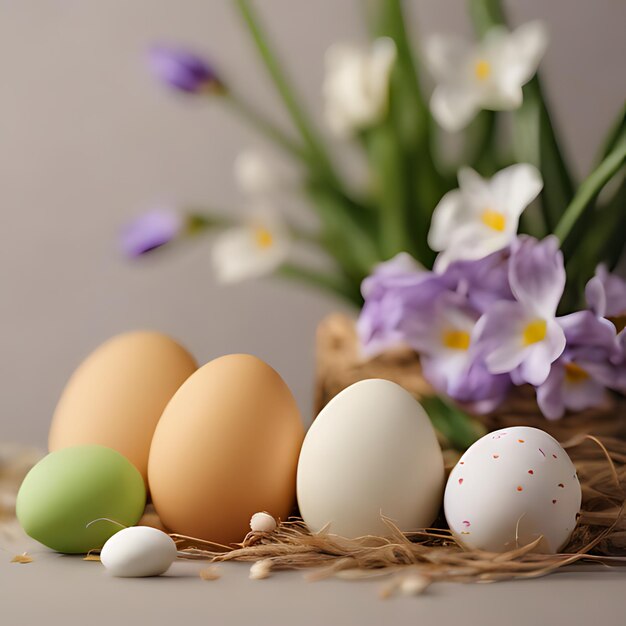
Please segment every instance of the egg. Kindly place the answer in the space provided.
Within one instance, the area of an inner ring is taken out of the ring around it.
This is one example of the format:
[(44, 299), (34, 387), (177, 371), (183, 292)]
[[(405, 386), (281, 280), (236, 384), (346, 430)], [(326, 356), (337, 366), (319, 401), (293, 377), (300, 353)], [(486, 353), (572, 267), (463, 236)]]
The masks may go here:
[(100, 547), (123, 526), (136, 524), (144, 510), (146, 495), (144, 483), (140, 473), (125, 457), (115, 450), (101, 446), (88, 445), (66, 448), (50, 453), (35, 465), (25, 477), (17, 496), (16, 513), (19, 522), (28, 535), (56, 551), (67, 553), (83, 553)]
[(225, 544), (242, 541), (247, 533), (250, 518), (256, 511), (266, 511), (274, 517), (286, 518), (295, 502), (295, 479), (297, 460), (304, 433), (301, 416), (290, 390), (276, 371), (255, 356), (235, 354), (218, 358), (201, 367), (179, 389), (168, 404), (156, 428), (149, 457), (148, 475), (153, 504), (163, 524), (173, 532)]
[(149, 449), (154, 430), (164, 408), (175, 392), (189, 375), (195, 371), (197, 366), (192, 356), (170, 337), (156, 332), (139, 331), (119, 335), (102, 344), (76, 370), (65, 387), (54, 414), (49, 435), (49, 450), (53, 451), (76, 445), (97, 444), (113, 448), (130, 460), (146, 480)]
[(575, 527), (581, 503), (581, 489), (574, 466), (565, 451), (553, 437), (540, 429), (519, 426), (499, 430), (485, 435), (468, 449), (451, 472), (445, 491), (444, 502), (445, 515), (450, 528), (458, 542), (465, 547), (497, 552), (502, 552), (526, 545), (543, 536), (534, 552), (555, 553), (566, 544)]
[(161, 575), (167, 571), (177, 556), (177, 548), (175, 543), (169, 535), (157, 529), (146, 526), (136, 526), (121, 530), (108, 539), (101, 550), (100, 559), (107, 572), (113, 577), (147, 577)]
[(442, 453), (429, 418), (419, 403), (403, 388), (392, 382), (379, 379), (370, 379), (355, 383), (333, 398), (317, 417), (307, 433), (299, 459), (297, 478), (297, 496), (301, 515), (311, 531), (317, 532), (328, 524), (330, 533), (351, 537), (373, 534), (388, 535), (390, 530), (381, 519), (381, 514), (392, 519), (401, 530), (407, 531), (427, 527), (434, 521), (440, 508), (444, 481), (444, 466)]

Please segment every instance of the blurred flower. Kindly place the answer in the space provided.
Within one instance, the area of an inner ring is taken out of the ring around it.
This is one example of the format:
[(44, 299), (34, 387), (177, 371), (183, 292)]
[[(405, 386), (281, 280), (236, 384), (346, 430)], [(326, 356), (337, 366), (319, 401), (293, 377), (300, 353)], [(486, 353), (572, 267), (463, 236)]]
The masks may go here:
[(433, 250), (441, 251), (436, 264), (438, 271), (444, 270), (451, 261), (479, 259), (506, 247), (515, 239), (521, 213), (539, 193), (543, 185), (539, 171), (530, 164), (516, 164), (499, 171), (490, 180), (485, 180), (470, 168), (462, 168), (458, 173), (459, 189), (448, 192), (434, 209), (428, 243)]
[(464, 128), (473, 118), (480, 109), (499, 110), (510, 110), (518, 108), (523, 102), (522, 86), (532, 78), (547, 46), (548, 37), (545, 25), (538, 20), (524, 24), (511, 33), (502, 27), (492, 27), (480, 43), (473, 45), (454, 36), (435, 35), (426, 41), (425, 52), (426, 63), (437, 84), (432, 96), (430, 105), (433, 116), (444, 129), (453, 132)]
[(626, 281), (617, 275), (609, 273), (607, 268), (604, 264), (600, 264), (596, 269), (595, 276), (590, 279), (585, 288), (585, 295), (589, 308), (601, 317), (618, 317), (626, 314)]
[(218, 282), (231, 283), (268, 274), (278, 268), (288, 255), (291, 243), (287, 229), (277, 212), (264, 208), (252, 213), (242, 226), (224, 231), (217, 237), (212, 249), (212, 259)]
[(549, 419), (560, 419), (567, 410), (578, 411), (601, 405), (607, 401), (607, 388), (614, 388), (619, 386), (622, 369), (613, 362), (620, 357), (621, 350), (616, 340), (616, 330), (614, 325), (607, 320), (597, 317), (590, 311), (579, 311), (557, 319), (564, 331), (567, 343), (565, 350), (561, 356), (552, 366), (546, 381), (537, 388), (537, 400), (542, 413)]
[(183, 226), (183, 221), (177, 213), (168, 209), (155, 209), (140, 216), (128, 224), (121, 230), (120, 243), (122, 250), (126, 256), (133, 258), (149, 252), (166, 244), (178, 236)]
[(558, 248), (558, 241), (553, 235), (541, 241), (525, 236), (520, 236), (513, 246), (509, 266), (509, 282), (516, 301), (500, 301), (493, 304), (478, 322), (477, 339), (484, 350), (486, 366), (492, 374), (509, 373), (516, 384), (527, 382), (537, 386), (544, 383), (550, 371), (551, 364), (562, 354), (566, 342), (564, 332), (554, 316), (565, 286), (565, 272), (562, 254)]
[(154, 75), (162, 82), (175, 89), (190, 93), (198, 93), (213, 90), (218, 91), (223, 89), (223, 85), (214, 69), (201, 57), (192, 52), (179, 48), (162, 45), (153, 45), (149, 51), (149, 63)]
[(276, 192), (282, 187), (280, 177), (277, 171), (276, 164), (272, 162), (272, 159), (263, 153), (253, 149), (246, 149), (238, 154), (235, 160), (233, 168), (235, 181), (242, 192), (253, 198), (263, 196), (268, 196)]
[(393, 40), (386, 38), (379, 38), (373, 42), (370, 49), (342, 44), (336, 44), (330, 47), (326, 54), (326, 74), (323, 86), (326, 120), (331, 130), (338, 135), (345, 136), (370, 126), (381, 120), (386, 113), (388, 104), (390, 75), (396, 56), (396, 49)]

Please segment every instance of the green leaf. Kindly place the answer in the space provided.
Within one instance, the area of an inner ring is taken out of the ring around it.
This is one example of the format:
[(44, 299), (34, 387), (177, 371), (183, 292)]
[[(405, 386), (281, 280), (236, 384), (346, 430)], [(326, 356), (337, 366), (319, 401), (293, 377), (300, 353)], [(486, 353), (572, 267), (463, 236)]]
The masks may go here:
[(420, 402), (429, 416), (433, 425), (457, 450), (464, 451), (486, 433), (485, 427), (453, 404), (438, 396), (420, 398)]
[(626, 156), (626, 130), (616, 143), (613, 149), (596, 168), (581, 184), (576, 194), (567, 208), (555, 229), (554, 234), (564, 243), (577, 222), (585, 213), (591, 202), (614, 175), (623, 167)]
[(381, 262), (382, 258), (375, 244), (371, 231), (367, 226), (371, 214), (363, 212), (360, 217), (356, 217), (345, 207), (345, 199), (335, 193), (324, 186), (312, 182), (306, 186), (305, 191), (318, 212), (322, 225), (322, 243), (327, 252), (336, 259), (339, 264), (355, 283), (357, 288), (360, 288), (360, 283), (369, 273), (377, 263)]
[(278, 93), (308, 149), (329, 181), (335, 186), (341, 188), (329, 157), (321, 141), (309, 120), (276, 56), (273, 51), (249, 0), (234, 0), (236, 5), (246, 25)]

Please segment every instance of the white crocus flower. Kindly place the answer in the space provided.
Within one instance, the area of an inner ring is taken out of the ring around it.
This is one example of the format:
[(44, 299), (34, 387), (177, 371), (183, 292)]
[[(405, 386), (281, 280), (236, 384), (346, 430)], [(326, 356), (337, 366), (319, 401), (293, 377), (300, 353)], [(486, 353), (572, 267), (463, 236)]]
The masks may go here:
[(522, 104), (522, 86), (532, 78), (549, 42), (544, 22), (534, 21), (524, 24), (511, 33), (503, 27), (492, 27), (480, 43), (474, 45), (453, 36), (436, 35), (427, 40), (425, 48), (426, 63), (437, 84), (432, 96), (430, 105), (433, 116), (444, 129), (453, 132), (464, 128), (481, 109), (496, 110), (514, 110)]
[(441, 252), (437, 259), (436, 270), (441, 271), (451, 262), (457, 260), (474, 260), (482, 258), (507, 246), (515, 239), (521, 213), (538, 195), (543, 185), (539, 171), (531, 164), (516, 164), (499, 171), (489, 180), (484, 179), (470, 168), (462, 168), (458, 173), (459, 188), (446, 193), (433, 212), (431, 228), (428, 237), (430, 249)]
[(381, 120), (386, 113), (388, 105), (390, 75), (396, 56), (396, 48), (392, 39), (380, 38), (374, 41), (369, 49), (343, 44), (335, 44), (327, 50), (325, 59), (326, 67), (326, 74), (323, 86), (323, 92), (325, 103), (325, 116), (330, 129), (339, 136), (345, 136), (370, 126)]
[(212, 249), (212, 261), (218, 281), (224, 283), (232, 283), (269, 274), (275, 270), (288, 256), (291, 241), (286, 227), (277, 212), (265, 208), (252, 213), (241, 226), (226, 230), (217, 237)]

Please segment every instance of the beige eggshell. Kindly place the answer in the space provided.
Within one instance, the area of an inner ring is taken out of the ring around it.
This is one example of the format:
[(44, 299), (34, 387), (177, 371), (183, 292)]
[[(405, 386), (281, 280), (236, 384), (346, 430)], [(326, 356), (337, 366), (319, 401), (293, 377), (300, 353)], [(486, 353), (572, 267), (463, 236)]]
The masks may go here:
[(155, 508), (164, 525), (173, 532), (225, 544), (240, 542), (248, 532), (250, 517), (258, 511), (266, 511), (275, 517), (286, 519), (294, 503), (297, 460), (304, 435), (301, 416), (290, 390), (275, 370), (253, 355), (235, 354), (215, 359), (199, 369), (178, 390), (164, 411), (153, 438), (148, 467), (149, 483)]
[(179, 387), (197, 368), (194, 358), (170, 337), (157, 332), (137, 331), (115, 336), (96, 349), (76, 370), (65, 387), (54, 414), (49, 435), (49, 450), (53, 451), (75, 445), (97, 444), (113, 448), (128, 458), (139, 469), (146, 482), (149, 450), (154, 430), (165, 406)]

